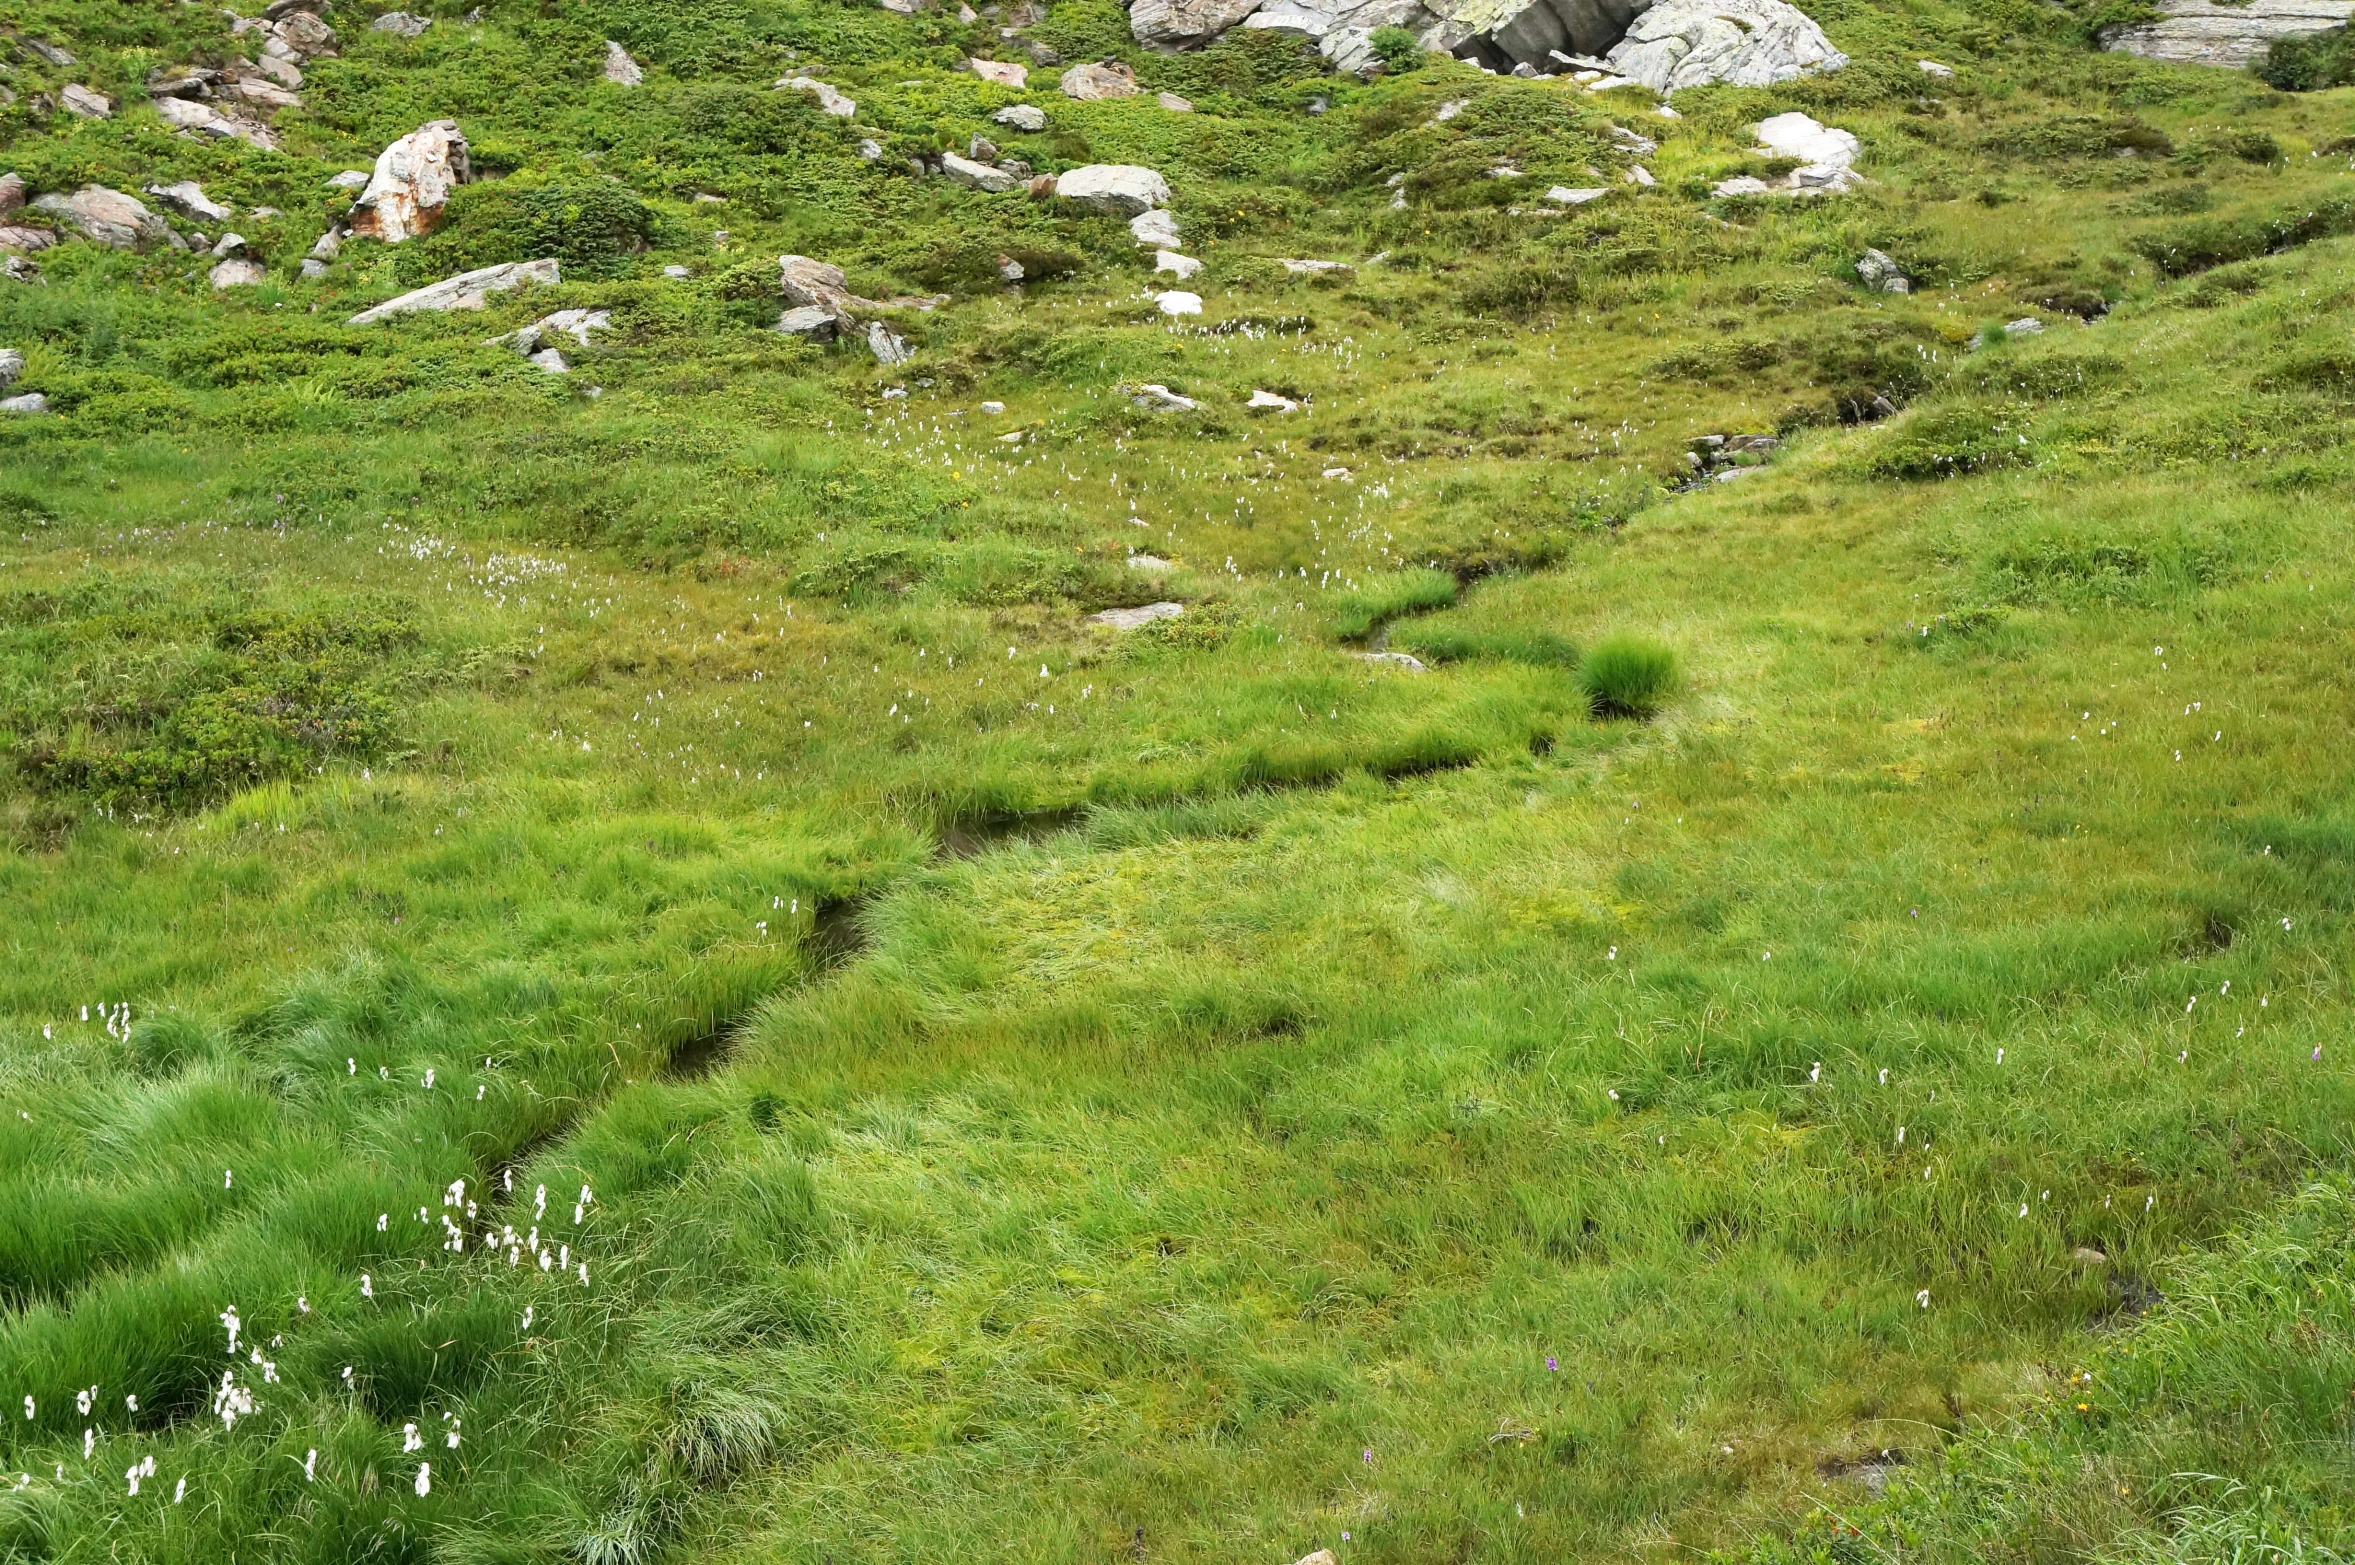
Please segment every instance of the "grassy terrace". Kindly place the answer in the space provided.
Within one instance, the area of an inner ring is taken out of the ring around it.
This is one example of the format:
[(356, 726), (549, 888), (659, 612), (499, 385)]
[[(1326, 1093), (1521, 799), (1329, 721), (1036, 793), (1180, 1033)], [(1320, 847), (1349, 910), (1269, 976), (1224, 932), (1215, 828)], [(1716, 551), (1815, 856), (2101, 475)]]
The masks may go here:
[[(216, 200), (277, 206), (265, 285), (216, 296), (188, 258), (57, 246), (38, 285), (0, 284), (0, 335), (55, 411), (0, 428), (0, 1560), (1271, 1560), (2260, 1560), (2349, 1548), (2352, 811), (2348, 681), (2355, 98), (2087, 52), (2084, 17), (2049, 6), (1824, 4), (1814, 12), (1857, 63), (1826, 81), (1653, 100), (1430, 63), (1360, 85), (1261, 36), (1170, 59), (1136, 51), (1117, 6), (1070, 0), (1030, 32), (1075, 61), (1120, 52), (1196, 113), (995, 88), (949, 68), (994, 31), (838, 4), (561, 4), (387, 36), (344, 10), (274, 153), (173, 138), (143, 105), (96, 123), (0, 113), (0, 160), (40, 191), (196, 177)], [(1008, 101), (1048, 107), (1036, 165), (1140, 161), (1169, 176), (1206, 314), (1165, 321), (1119, 222), (907, 176), (903, 153), (957, 145)], [(487, 172), (436, 234), (294, 275), (334, 209), (323, 179), (435, 116), (458, 117)], [(216, 11), (52, 0), (3, 14), (80, 52), (66, 74), (135, 105), (147, 70), (228, 47)], [(861, 295), (951, 294), (890, 318), (919, 354), (898, 369), (777, 336), (776, 255), (839, 261)], [(1859, 134), (1868, 188), (1822, 203), (1710, 198), (1763, 114), (1797, 108)], [(464, 266), (562, 252), (568, 281), (467, 314), (346, 328), (351, 312)], [(484, 341), (565, 305), (612, 310), (616, 328), (559, 380)], [(1546, 184), (1619, 181), (1618, 123), (1658, 139), (1657, 185), (1549, 218), (1512, 212)], [(1682, 488), (1692, 436), (1776, 430), (1786, 443), (1761, 473)], [(861, 132), (766, 84), (791, 67), (858, 98)], [(1897, 257), (1915, 292), (1867, 293), (1852, 266), (1868, 244)], [(1119, 388), (1153, 380), (1199, 400), (1195, 414), (1143, 413)], [(1123, 634), (1088, 615), (1167, 599), (1188, 612)], [(634, 91), (595, 77), (608, 36), (649, 66)], [(1308, 407), (1246, 415), (1261, 387)]]

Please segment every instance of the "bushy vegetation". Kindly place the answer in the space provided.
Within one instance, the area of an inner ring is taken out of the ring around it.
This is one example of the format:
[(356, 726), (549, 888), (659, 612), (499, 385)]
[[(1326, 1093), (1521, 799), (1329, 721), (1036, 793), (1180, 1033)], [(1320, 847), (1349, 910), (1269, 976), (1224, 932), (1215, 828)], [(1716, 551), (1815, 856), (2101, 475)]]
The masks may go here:
[[(216, 291), (198, 253), (57, 243), (0, 290), (0, 340), (50, 410), (0, 427), (0, 1560), (502, 1562), (1447, 1559), (2328, 1559), (2355, 1553), (2345, 1494), (2352, 754), (2343, 709), (2355, 412), (2344, 92), (2146, 63), (2086, 47), (2136, 6), (1811, 5), (1854, 63), (1823, 79), (1677, 95), (1488, 76), (1384, 33), (1365, 81), (1272, 30), (1156, 55), (1108, 0), (909, 13), (804, 0), (436, 0), (414, 39), (343, 7), (270, 151), (172, 135), (141, 98), (152, 71), (244, 51), (217, 7), (34, 0), (8, 13), (0, 160), (39, 195), (195, 180), (228, 204), (265, 281)], [(1166, 175), (1204, 314), (1168, 317), (1121, 221), (918, 171), (981, 135), (1040, 172), (1139, 161)], [(327, 180), (434, 118), (458, 119), (479, 173), (425, 237), (310, 257), (348, 201)], [(1765, 115), (1794, 109), (1856, 132), (1869, 185), (1829, 200), (1715, 197)], [(778, 334), (780, 253), (833, 261), (914, 357)], [(455, 269), (552, 255), (564, 282), (356, 329), (349, 315)], [(551, 375), (508, 336), (560, 308), (607, 318)], [(1131, 65), (1139, 97), (1070, 101), (1039, 52)], [(1708, 434), (1779, 436), (1706, 475), (1684, 457)], [(774, 81), (806, 73), (857, 101), (848, 121)], [(71, 82), (119, 99), (108, 120), (51, 110)], [(1866, 291), (1864, 248), (1893, 257), (1912, 292)], [(963, 68), (980, 55), (1034, 67), (1021, 92)], [(604, 79), (609, 39), (645, 68), (635, 88)], [(1556, 214), (1553, 183), (1610, 193)]]

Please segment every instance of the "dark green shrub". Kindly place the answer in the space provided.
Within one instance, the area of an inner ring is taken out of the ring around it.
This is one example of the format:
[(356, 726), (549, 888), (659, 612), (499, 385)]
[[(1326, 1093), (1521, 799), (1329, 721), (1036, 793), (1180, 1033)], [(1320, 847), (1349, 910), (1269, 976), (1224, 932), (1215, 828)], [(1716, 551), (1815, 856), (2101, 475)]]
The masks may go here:
[(1402, 627), (1390, 637), (1389, 648), (1415, 655), (1426, 662), (1439, 663), (1476, 660), (1504, 661), (1539, 666), (1575, 667), (1580, 661), (1579, 649), (1566, 640), (1545, 632), (1514, 629), (1486, 632), (1454, 626), (1414, 624)]
[(656, 240), (659, 216), (620, 183), (602, 181), (520, 187), (503, 183), (467, 185), (453, 194), (442, 223), (432, 234), (399, 248), (395, 274), (412, 286), (481, 266), (551, 257), (562, 261), (567, 277), (593, 278), (614, 275)]
[(1940, 478), (1991, 470), (2025, 460), (2030, 453), (2023, 436), (1993, 411), (1983, 407), (1965, 406), (1933, 411), (1894, 427), (1890, 438), (1866, 459), (1865, 470), (1872, 477), (1914, 480)]
[(2253, 64), (2252, 71), (2268, 84), (2283, 91), (2312, 91), (2355, 84), (2355, 39), (2345, 25), (2325, 32), (2274, 39), (2263, 58)]
[(2339, 196), (2291, 209), (2265, 219), (2198, 221), (2136, 235), (2129, 247), (2153, 262), (2162, 274), (2172, 277), (2186, 276), (2218, 266), (2302, 246), (2315, 240), (2355, 231), (2355, 197)]
[(1335, 595), (1329, 617), (1333, 634), (1345, 640), (1363, 637), (1383, 622), (1400, 615), (1439, 608), (1453, 602), (1458, 586), (1452, 574), (1424, 568), (1368, 580), (1359, 590)]
[(1646, 717), (1670, 699), (1679, 683), (1678, 660), (1673, 650), (1657, 640), (1622, 631), (1603, 638), (1579, 663), (1577, 679), (1597, 715)]
[(1424, 52), (1412, 33), (1403, 27), (1388, 26), (1374, 29), (1369, 36), (1369, 46), (1386, 70), (1396, 74), (1411, 71), (1421, 64)]

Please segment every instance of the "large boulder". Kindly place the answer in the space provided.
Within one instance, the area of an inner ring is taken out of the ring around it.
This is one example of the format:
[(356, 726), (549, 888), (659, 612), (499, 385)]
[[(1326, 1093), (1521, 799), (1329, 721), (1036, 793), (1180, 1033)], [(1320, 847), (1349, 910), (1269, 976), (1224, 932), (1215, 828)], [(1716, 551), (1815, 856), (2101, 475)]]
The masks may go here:
[(2315, 34), (2348, 24), (2355, 11), (2355, 0), (2249, 0), (2239, 5), (2215, 5), (2206, 0), (2157, 0), (2158, 21), (2108, 30), (2101, 36), (2104, 48), (2172, 62), (2242, 69), (2262, 57), (2275, 40)]
[(952, 152), (941, 155), (942, 171), (951, 182), (985, 193), (1002, 193), (1013, 190), (1021, 182), (1013, 174), (990, 165), (960, 156)]
[(82, 84), (68, 84), (61, 90), (59, 96), (62, 107), (69, 113), (81, 118), (94, 119), (108, 119), (114, 116), (115, 104), (113, 99)]
[(1560, 66), (1554, 55), (1597, 56), (1624, 37), (1630, 24), (1645, 8), (1643, 0), (1462, 0), (1446, 13), (1466, 35), (1450, 49), (1502, 70), (1522, 63), (1549, 74)]
[(380, 155), (369, 183), (352, 208), (349, 224), (352, 234), (397, 244), (436, 227), (453, 190), (472, 179), (468, 144), (454, 120), (436, 120), (389, 145)]
[(266, 28), (268, 37), (263, 46), (264, 52), (291, 59), (298, 64), (314, 58), (335, 55), (337, 41), (334, 30), (309, 10), (294, 10), (268, 22)]
[(141, 202), (125, 193), (97, 185), (86, 185), (69, 196), (52, 194), (40, 197), (31, 205), (91, 240), (114, 249), (142, 252), (169, 247), (187, 248), (159, 216), (149, 211)]
[(413, 291), (353, 316), (347, 324), (364, 325), (408, 313), (486, 308), (490, 294), (509, 291), (528, 284), (555, 285), (561, 281), (559, 262), (551, 258), (527, 262), (509, 263), (474, 270)]
[(1632, 20), (1624, 38), (1603, 56), (1618, 73), (1663, 94), (1685, 87), (1721, 82), (1739, 86), (1769, 86), (1815, 72), (1841, 69), (1848, 61), (1811, 18), (1783, 0), (1662, 0)]
[(1141, 45), (1166, 52), (1196, 47), (1209, 42), (1235, 26), (1260, 7), (1264, 0), (1134, 0), (1129, 13), (1132, 35)]
[(1165, 179), (1153, 169), (1132, 165), (1087, 165), (1065, 172), (1056, 178), (1055, 194), (1093, 212), (1128, 218), (1168, 205), (1172, 195)]

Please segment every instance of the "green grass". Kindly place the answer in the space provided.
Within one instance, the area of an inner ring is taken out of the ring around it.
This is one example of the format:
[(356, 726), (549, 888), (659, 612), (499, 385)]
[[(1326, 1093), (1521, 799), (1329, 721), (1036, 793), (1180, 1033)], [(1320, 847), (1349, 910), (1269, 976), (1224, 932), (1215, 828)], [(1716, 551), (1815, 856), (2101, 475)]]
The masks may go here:
[[(1001, 90), (955, 68), (993, 22), (787, 3), (445, 7), (414, 42), (344, 13), (275, 154), (169, 137), (137, 103), (148, 70), (230, 47), (217, 12), (42, 0), (9, 25), (73, 43), (74, 69), (15, 58), (0, 145), (38, 191), (192, 177), (237, 206), (271, 281), (217, 297), (188, 258), (51, 248), (40, 286), (0, 285), (0, 337), (57, 412), (0, 424), (0, 1556), (9, 1561), (1297, 1560), (2200, 1559), (2345, 1555), (2346, 952), (2355, 888), (2344, 662), (2354, 241), (2340, 231), (2347, 96), (2086, 51), (2095, 10), (1819, 6), (1853, 66), (1821, 81), (1646, 100), (1419, 60), (1360, 84), (1267, 34), (1169, 58), (1135, 50), (1118, 6), (1067, 0), (1030, 33), (1074, 61), (1118, 53), (1196, 112)], [(1137, 159), (1169, 175), (1206, 314), (1168, 322), (1119, 223), (905, 173), (984, 130), (1042, 170)], [(449, 113), (489, 173), (430, 240), (297, 271), (332, 210), (325, 177)], [(891, 318), (919, 355), (896, 371), (776, 335), (775, 255), (836, 260), (861, 295), (951, 294)], [(1712, 201), (1761, 115), (1790, 108), (1857, 131), (1870, 187), (1827, 202)], [(414, 280), (521, 250), (562, 253), (567, 282), (468, 316), (340, 324)], [(563, 305), (610, 310), (616, 328), (554, 379), (487, 340)], [(1775, 430), (1784, 446), (1738, 482), (1678, 490), (1693, 435)], [(1543, 185), (1657, 177), (1560, 218), (1516, 217), (1507, 160)], [(128, 98), (114, 121), (35, 120), (28, 98), (76, 79)], [(767, 84), (793, 70), (843, 85), (856, 129)], [(1852, 262), (1870, 244), (1899, 259), (1913, 294), (1862, 294)], [(1199, 400), (1193, 415), (1145, 414), (1115, 388), (1152, 379)], [(1123, 634), (1092, 613), (1172, 599), (1188, 612)], [(627, 93), (598, 75), (607, 37), (650, 68)], [(1049, 109), (1034, 137), (988, 120), (1012, 100)], [(222, 1420), (224, 1371), (257, 1406)], [(2044, 333), (1971, 346), (2024, 314)]]

